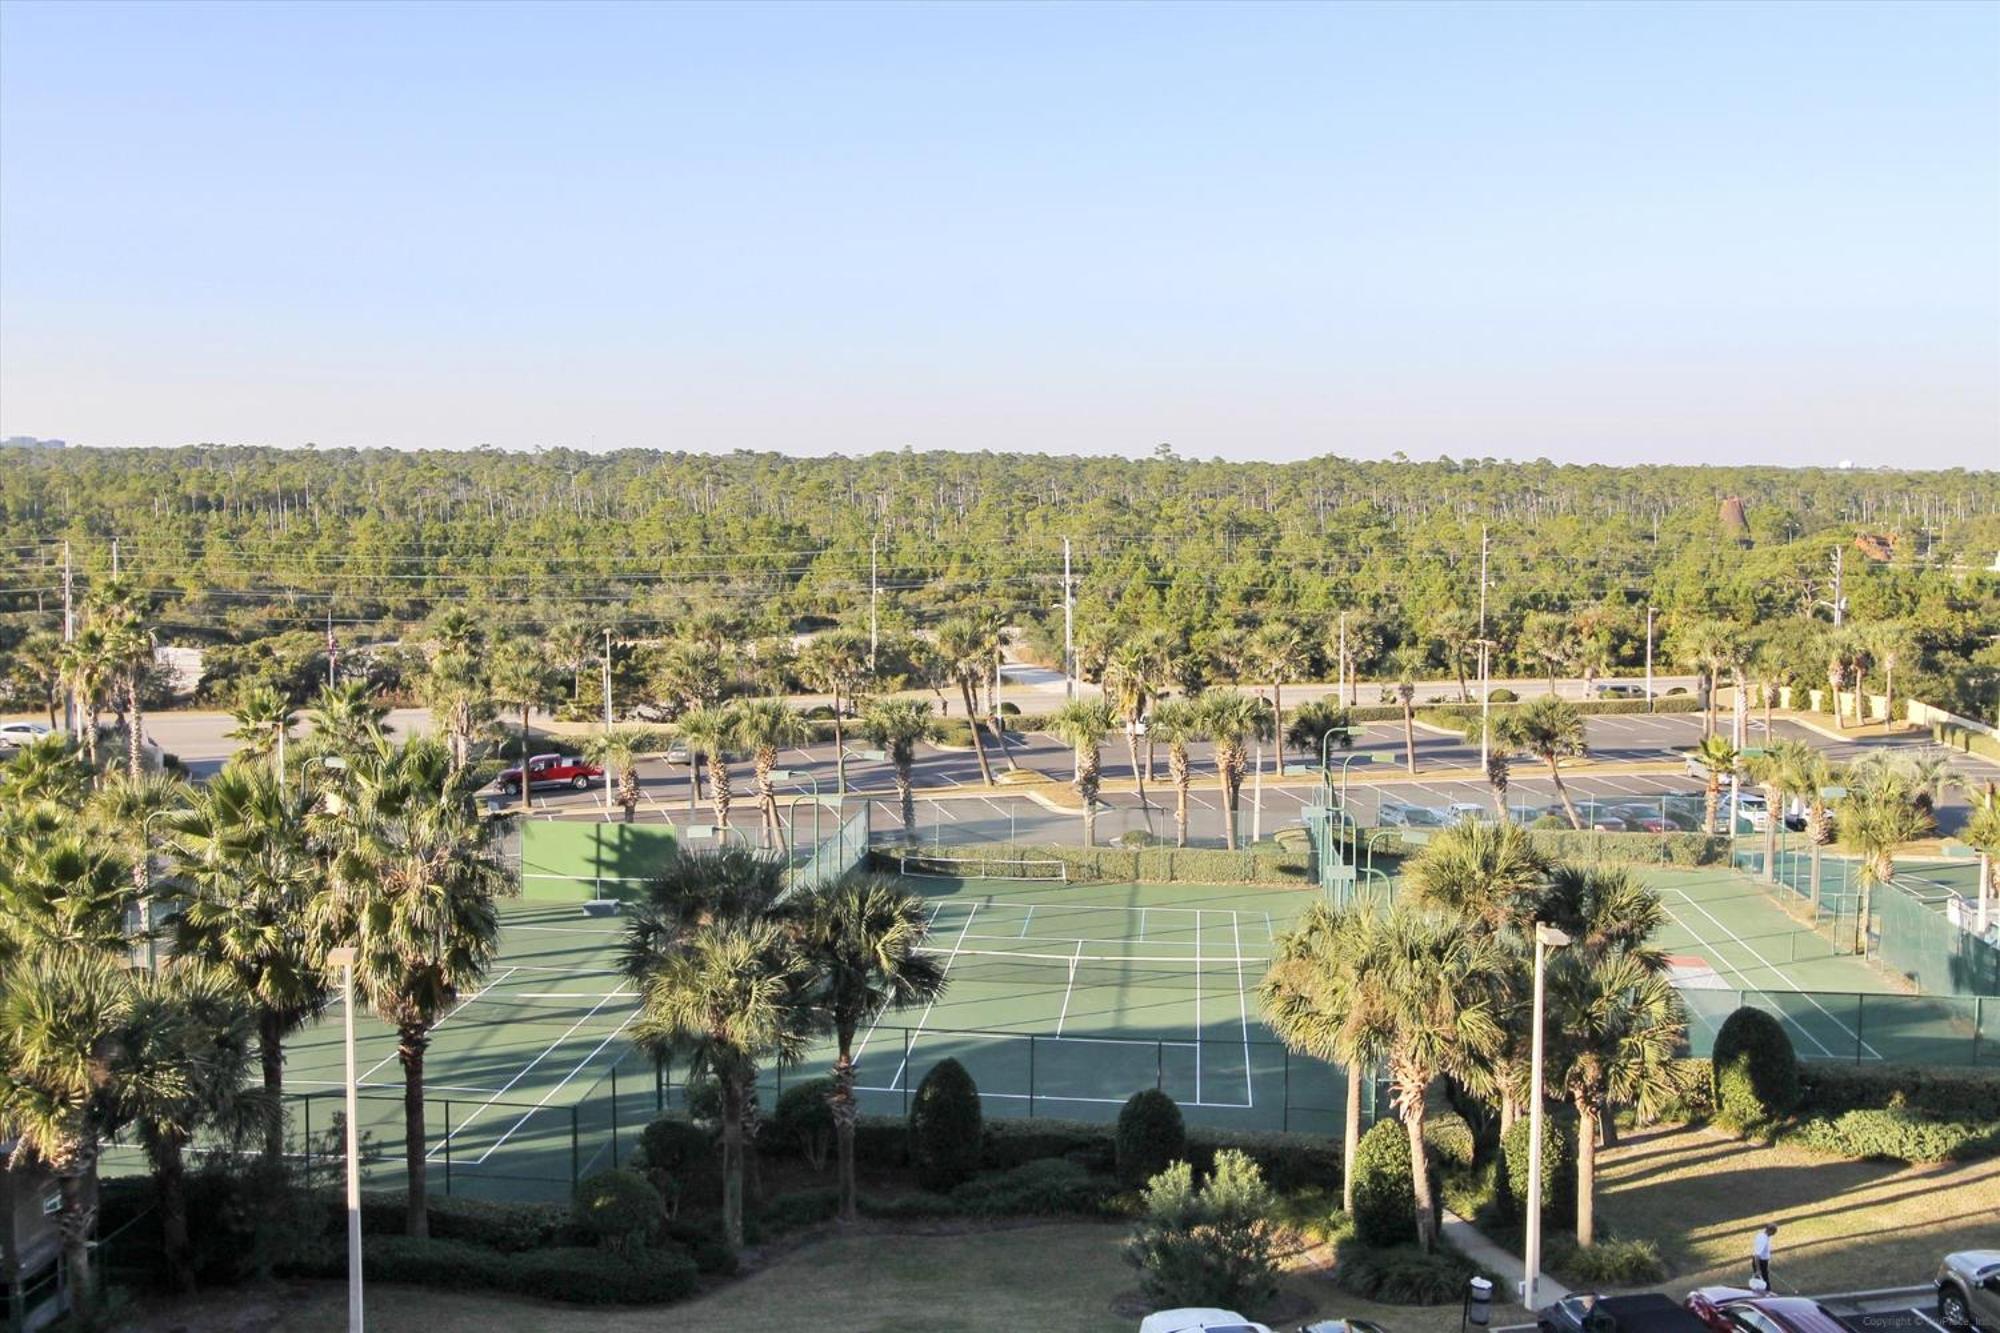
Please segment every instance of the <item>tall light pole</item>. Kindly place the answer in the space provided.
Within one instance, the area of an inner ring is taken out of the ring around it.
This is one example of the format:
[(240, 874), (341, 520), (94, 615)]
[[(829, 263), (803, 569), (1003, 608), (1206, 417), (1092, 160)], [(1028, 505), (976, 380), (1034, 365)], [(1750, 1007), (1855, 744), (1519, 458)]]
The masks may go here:
[(349, 1333), (363, 1333), (363, 1316), (360, 1184), (358, 1153), (358, 1102), (354, 1026), (354, 979), (357, 951), (352, 946), (335, 948), (328, 952), (328, 964), (341, 968), (344, 1018), (345, 1085), (346, 1197), (347, 1210)]
[(1655, 712), (1653, 672), (1654, 640), (1653, 636), (1655, 608), (1649, 604), (1646, 609), (1645, 664), (1645, 687), (1649, 713)]
[(870, 535), (870, 576), (869, 667), (871, 675), (876, 671), (879, 633), (878, 605), (879, 601), (878, 552), (878, 535)]
[(1481, 741), (1481, 766), (1484, 770), (1488, 765), (1490, 757), (1490, 646), (1487, 641), (1488, 529), (1482, 524), (1480, 570), (1479, 623), (1478, 629), (1480, 645)]
[(1541, 1253), (1542, 1147), (1544, 1112), (1544, 1027), (1546, 951), (1571, 944), (1570, 936), (1551, 925), (1537, 922), (1535, 929), (1535, 946), (1531, 1058), (1529, 1175), (1525, 1249), (1525, 1271), (1522, 1286), (1522, 1305), (1532, 1313), (1536, 1308)]
[[(607, 627), (604, 633), (604, 651), (602, 661), (602, 681), (604, 734), (608, 737), (613, 729), (612, 685), (611, 680), (611, 655), (612, 649), (611, 630)], [(613, 789), (612, 766), (607, 762), (604, 772), (604, 791), (605, 811), (608, 819), (613, 805)], [(526, 785), (526, 771), (524, 762), (523, 773), (524, 792)]]
[(1073, 637), (1073, 593), (1070, 538), (1065, 537), (1063, 541), (1064, 559), (1063, 594), (1064, 624), (1064, 665), (1066, 700), (1073, 701), (1075, 696), (1075, 675)]

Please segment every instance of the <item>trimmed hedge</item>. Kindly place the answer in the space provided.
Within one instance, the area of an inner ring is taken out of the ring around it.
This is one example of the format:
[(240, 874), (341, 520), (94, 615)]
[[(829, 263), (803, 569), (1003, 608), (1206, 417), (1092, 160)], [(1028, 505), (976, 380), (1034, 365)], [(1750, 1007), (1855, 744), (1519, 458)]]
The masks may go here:
[[(1573, 1129), (1561, 1116), (1545, 1113), (1543, 1120), (1541, 1196), (1543, 1226), (1552, 1229), (1569, 1229), (1575, 1225), (1576, 1185), (1576, 1147)], [(1532, 1125), (1529, 1117), (1524, 1113), (1502, 1138), (1503, 1176), (1513, 1216), (1526, 1218), (1529, 1195), (1530, 1155)]]
[[(501, 1203), (432, 1194), (427, 1199), (427, 1221), (431, 1239), (465, 1242), (504, 1253), (515, 1253), (552, 1245), (562, 1236), (570, 1220), (570, 1211), (558, 1205)], [(403, 1236), (406, 1221), (407, 1195), (401, 1191), (369, 1191), (362, 1195), (361, 1214), (364, 1234), (372, 1236)], [(331, 1234), (339, 1234), (344, 1225), (345, 1201), (339, 1194), (325, 1193), (322, 1197)]]
[(949, 1198), (964, 1215), (983, 1217), (1035, 1215), (1097, 1215), (1103, 1211), (1115, 1188), (1109, 1180), (1093, 1175), (1075, 1162), (1055, 1159), (1028, 1163), (1002, 1174), (978, 1178), (957, 1187)]
[(1813, 1063), (1800, 1066), (1798, 1111), (1831, 1117), (1848, 1111), (1905, 1107), (1934, 1119), (2000, 1123), (2000, 1072), (1888, 1066), (1855, 1066)]
[(1186, 1128), (1181, 1111), (1171, 1097), (1156, 1089), (1146, 1089), (1132, 1095), (1121, 1109), (1115, 1132), (1116, 1169), (1119, 1180), (1129, 1188), (1139, 1188), (1173, 1161), (1184, 1157), (1186, 1148)]
[[(1580, 864), (1703, 866), (1729, 864), (1730, 854), (1729, 838), (1692, 833), (1620, 833), (1571, 829), (1560, 816), (1549, 816), (1527, 829), (1530, 845), (1548, 859)], [(1370, 830), (1376, 857), (1402, 858), (1417, 849), (1383, 830)]]
[(1358, 1239), (1340, 1244), (1334, 1275), (1335, 1285), (1349, 1294), (1383, 1303), (1437, 1306), (1459, 1302), (1467, 1290), (1470, 1277), (1477, 1275), (1496, 1278), (1442, 1240), (1435, 1253), (1427, 1253), (1413, 1243), (1380, 1248), (1363, 1244)]
[(1808, 1118), (1784, 1132), (1784, 1142), (1845, 1158), (1925, 1163), (1972, 1159), (2000, 1152), (2000, 1121), (1938, 1121), (1902, 1109), (1849, 1110), (1837, 1116)]
[(1038, 1118), (1031, 1120), (1004, 1119), (987, 1122), (981, 1160), (983, 1169), (1005, 1171), (1039, 1160), (1067, 1158), (1091, 1170), (1108, 1171), (1114, 1167), (1114, 1127), (1100, 1123)]
[(1372, 1249), (1385, 1249), (1417, 1240), (1417, 1232), (1410, 1143), (1405, 1127), (1398, 1121), (1385, 1119), (1375, 1124), (1361, 1137), (1355, 1162), (1353, 1219), (1357, 1241)]
[(592, 1248), (561, 1247), (506, 1254), (462, 1241), (382, 1235), (363, 1248), (364, 1275), (372, 1282), (403, 1282), (441, 1290), (500, 1291), (571, 1303), (594, 1304), (657, 1304), (682, 1299), (694, 1293), (698, 1281), (694, 1261), (675, 1250), (655, 1250), (627, 1256)]
[(573, 1199), (571, 1223), (580, 1235), (602, 1247), (629, 1253), (643, 1249), (658, 1237), (666, 1221), (665, 1207), (658, 1191), (639, 1171), (615, 1169), (594, 1174), (579, 1183)]
[(1800, 1100), (1800, 1065), (1789, 1037), (1775, 1016), (1747, 1005), (1734, 1011), (1722, 1024), (1714, 1041), (1712, 1059), (1714, 1096), (1720, 1122), (1740, 1130), (1754, 1130), (1779, 1120), (1791, 1113)]
[(967, 1070), (954, 1059), (947, 1059), (934, 1066), (918, 1085), (910, 1110), (910, 1154), (922, 1187), (936, 1191), (947, 1191), (969, 1178), (978, 1167), (983, 1144), (983, 1114), (977, 1089)]
[(1605, 1240), (1591, 1246), (1558, 1247), (1550, 1256), (1549, 1267), (1573, 1283), (1590, 1286), (1609, 1285), (1633, 1286), (1662, 1282), (1670, 1275), (1656, 1244), (1648, 1240)]

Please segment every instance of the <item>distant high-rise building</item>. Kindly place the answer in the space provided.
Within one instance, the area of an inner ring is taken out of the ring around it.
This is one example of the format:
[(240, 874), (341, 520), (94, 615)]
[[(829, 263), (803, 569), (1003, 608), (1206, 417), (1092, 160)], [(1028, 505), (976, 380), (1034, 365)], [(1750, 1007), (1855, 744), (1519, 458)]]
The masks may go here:
[(61, 449), (66, 447), (66, 442), (61, 439), (45, 439), (34, 437), (17, 435), (0, 439), (0, 447), (39, 448)]

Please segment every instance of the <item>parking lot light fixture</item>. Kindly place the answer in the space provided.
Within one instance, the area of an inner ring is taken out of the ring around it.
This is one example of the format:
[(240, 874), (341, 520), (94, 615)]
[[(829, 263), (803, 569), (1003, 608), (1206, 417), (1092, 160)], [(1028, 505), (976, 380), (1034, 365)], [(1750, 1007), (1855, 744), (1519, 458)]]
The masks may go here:
[(1531, 1060), (1529, 1174), (1522, 1301), (1525, 1309), (1535, 1311), (1541, 1253), (1542, 1175), (1542, 1143), (1545, 1095), (1544, 1078), (1544, 1033), (1546, 958), (1548, 951), (1570, 945), (1572, 937), (1548, 923), (1538, 922), (1535, 927)]
[(341, 968), (344, 1024), (346, 1200), (347, 1215), (349, 1314), (348, 1324), (350, 1333), (360, 1333), (363, 1329), (360, 1187), (358, 1148), (358, 1103), (354, 1025), (356, 948), (349, 946), (331, 949), (327, 956), (328, 966)]

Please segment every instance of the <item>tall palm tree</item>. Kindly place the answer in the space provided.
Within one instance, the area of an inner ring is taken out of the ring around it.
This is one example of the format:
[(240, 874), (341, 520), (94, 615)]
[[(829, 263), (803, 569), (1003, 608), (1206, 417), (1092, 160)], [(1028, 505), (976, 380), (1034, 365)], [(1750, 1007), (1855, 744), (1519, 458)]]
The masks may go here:
[(296, 716), (288, 699), (275, 687), (265, 682), (244, 688), (229, 713), (235, 725), (224, 737), (241, 742), (239, 753), (246, 759), (264, 761), (282, 778), (286, 765), (286, 748), (296, 721)]
[(1192, 778), (1189, 745), (1203, 736), (1200, 710), (1186, 697), (1161, 700), (1153, 709), (1147, 738), (1162, 740), (1168, 745), (1169, 776), (1176, 792), (1176, 846), (1185, 847), (1188, 841), (1188, 811)]
[(1579, 669), (1586, 699), (1593, 697), (1596, 677), (1613, 663), (1613, 639), (1618, 620), (1611, 609), (1601, 605), (1581, 607), (1571, 618), (1573, 648), (1570, 662)]
[(455, 646), (455, 640), (446, 640), (433, 649), (422, 684), (423, 698), (445, 733), (453, 769), (462, 769), (470, 763), (472, 746), (478, 730), (494, 716), (495, 704), (484, 657), (476, 648)]
[(994, 650), (983, 623), (972, 616), (955, 616), (939, 625), (936, 636), (936, 646), (949, 665), (950, 672), (959, 687), (982, 780), (988, 786), (993, 785), (993, 777), (983, 744), (976, 694), (991, 672)]
[(519, 759), (522, 777), (518, 792), (520, 809), (525, 812), (531, 807), (530, 784), (527, 779), (528, 763), (531, 756), (531, 716), (533, 709), (550, 707), (556, 687), (556, 676), (546, 648), (540, 638), (528, 634), (506, 640), (491, 665), (490, 688), (495, 701), (518, 708), (519, 719)]
[(1261, 675), (1271, 683), (1273, 703), (1273, 735), (1280, 739), (1273, 751), (1274, 773), (1281, 774), (1283, 769), (1283, 739), (1285, 733), (1282, 691), (1284, 685), (1303, 678), (1311, 663), (1310, 646), (1303, 630), (1295, 622), (1275, 618), (1262, 625), (1252, 641), (1251, 649), (1255, 665)]
[[(812, 688), (827, 692), (832, 696), (833, 728), (836, 757), (836, 791), (844, 796), (847, 791), (844, 734), (844, 711), (866, 673), (867, 643), (865, 636), (846, 630), (835, 630), (815, 637), (799, 656), (797, 667), (800, 675)], [(979, 750), (976, 720), (969, 709), (968, 718), (973, 724), (975, 748), (981, 756), (982, 774), (990, 779), (984, 764), (983, 750)]]
[(1408, 773), (1414, 776), (1417, 772), (1414, 742), (1414, 701), (1417, 689), (1416, 679), (1417, 659), (1410, 652), (1398, 652), (1394, 662), (1398, 678), (1394, 685), (1384, 687), (1383, 694), (1385, 702), (1393, 699), (1400, 706), (1404, 730), (1406, 766)]
[(1743, 763), (1744, 772), (1759, 788), (1765, 798), (1766, 820), (1763, 877), (1767, 883), (1776, 883), (1777, 877), (1778, 834), (1783, 825), (1785, 810), (1790, 797), (1804, 794), (1794, 785), (1801, 770), (1801, 752), (1810, 752), (1810, 747), (1800, 741), (1783, 741), (1768, 746), (1761, 753), (1749, 756)]
[(913, 787), (913, 765), (918, 741), (934, 739), (938, 731), (927, 701), (890, 699), (872, 702), (862, 718), (865, 733), (872, 742), (883, 749), (893, 767), (905, 839), (912, 842), (916, 839)]
[(1479, 640), (1478, 623), (1475, 614), (1455, 605), (1443, 609), (1432, 616), (1426, 624), (1427, 633), (1438, 645), (1446, 665), (1456, 676), (1461, 702), (1470, 703), (1471, 699), (1467, 677), (1467, 662)]
[(1136, 782), (1140, 806), (1146, 806), (1145, 783), (1149, 775), (1141, 770), (1138, 738), (1140, 729), (1153, 698), (1157, 677), (1149, 644), (1142, 640), (1126, 639), (1113, 651), (1105, 666), (1103, 681), (1106, 703), (1123, 725), (1130, 764)]
[(63, 642), (59, 636), (48, 630), (34, 630), (25, 635), (15, 646), (10, 657), (10, 671), (22, 694), (41, 699), (52, 732), (59, 728), (58, 705), (63, 686)]
[(811, 737), (811, 728), (801, 715), (781, 699), (763, 698), (743, 701), (736, 706), (738, 742), (751, 749), (754, 777), (762, 820), (764, 847), (776, 847), (782, 840), (782, 831), (772, 775), (782, 748), (804, 745)]
[(12, 966), (19, 959), (40, 954), (92, 953), (123, 958), (129, 950), (125, 918), (136, 897), (128, 865), (105, 841), (74, 827), (37, 828), (30, 836), (8, 839), (0, 860), (0, 962)]
[[(228, 976), (248, 998), (256, 1021), (263, 1088), (273, 1103), (282, 1102), (284, 1037), (322, 1010), (328, 993), (307, 933), (307, 908), (324, 875), (324, 861), (309, 839), (309, 818), (321, 798), (304, 785), (282, 788), (271, 771), (255, 762), (233, 761), (205, 785), (189, 789), (189, 808), (162, 821), (168, 832), (166, 851), (180, 896), (174, 926), (175, 954)], [(283, 1158), (282, 1126), (269, 1127), (264, 1147), (266, 1162), (275, 1168)]]
[(1716, 834), (1721, 789), (1725, 778), (1738, 772), (1742, 759), (1737, 749), (1726, 737), (1712, 733), (1703, 736), (1689, 755), (1705, 772), (1704, 801), (1704, 833), (1710, 837)]
[(1583, 825), (1561, 777), (1560, 763), (1563, 758), (1580, 757), (1588, 753), (1583, 717), (1573, 704), (1550, 695), (1528, 700), (1494, 721), (1494, 745), (1524, 752), (1541, 759), (1548, 767), (1552, 783), (1574, 829), (1581, 829)]
[(363, 680), (352, 679), (329, 685), (323, 684), (305, 710), (305, 718), (311, 729), (301, 746), (310, 753), (346, 756), (367, 752), (388, 730), (384, 722), (388, 710), (373, 687)]
[(1517, 640), (1516, 651), (1521, 656), (1539, 662), (1545, 670), (1550, 696), (1557, 694), (1558, 671), (1575, 657), (1577, 647), (1574, 627), (1568, 617), (1557, 612), (1535, 611), (1528, 614), (1524, 620)]
[(423, 736), (383, 750), (351, 771), (344, 807), (326, 830), (335, 854), (324, 888), (313, 899), (307, 913), (315, 959), (337, 946), (356, 949), (355, 987), (397, 1034), (397, 1057), (404, 1074), (405, 1156), (408, 1191), (405, 1234), (427, 1237), (424, 1057), (432, 1029), (485, 974), (498, 947), (499, 927), (493, 899), (507, 886), (508, 874), (494, 844), (494, 826), (474, 813), (470, 785), (440, 744)]
[(1900, 845), (1936, 831), (1930, 812), (1919, 804), (1905, 775), (1891, 766), (1871, 769), (1857, 765), (1839, 809), (1837, 837), (1841, 846), (1859, 857), (1858, 874), (1860, 893), (1855, 929), (1854, 952), (1866, 956), (1872, 916), (1874, 888), (1892, 882), (1895, 872), (1894, 855)]
[(798, 946), (812, 975), (813, 1002), (829, 1017), (835, 1038), (834, 1089), (830, 1100), (835, 1122), (842, 1218), (855, 1217), (854, 1133), (857, 1114), (853, 1042), (860, 1026), (888, 1011), (934, 1002), (946, 989), (946, 972), (935, 954), (925, 951), (929, 914), (922, 898), (901, 888), (894, 879), (853, 875), (788, 900), (784, 910), (797, 921)]
[(693, 637), (685, 637), (667, 645), (654, 660), (650, 685), (655, 694), (678, 709), (711, 707), (719, 703), (727, 692), (729, 677), (723, 656), (717, 647)]
[(1237, 849), (1239, 800), (1249, 742), (1269, 735), (1269, 715), (1256, 699), (1232, 689), (1212, 689), (1197, 698), (1201, 731), (1214, 741), (1218, 783), (1221, 798), (1226, 845), (1231, 850)]
[(743, 1244), (744, 1131), (760, 1063), (771, 1060), (781, 1068), (794, 1065), (803, 1057), (820, 1018), (812, 996), (813, 975), (789, 929), (774, 921), (717, 921), (698, 926), (675, 951), (662, 958), (643, 976), (641, 1009), (631, 1033), (643, 1050), (685, 1052), (692, 1077), (712, 1076), (720, 1094), (724, 1188), (723, 1232), (732, 1247)]
[(734, 706), (703, 706), (691, 709), (681, 715), (677, 725), (678, 733), (689, 749), (690, 763), (699, 755), (705, 760), (709, 781), (710, 799), (718, 828), (718, 839), (726, 839), (733, 794), (728, 764), (729, 750), (739, 743), (739, 714)]
[(1894, 706), (1895, 700), (1894, 688), (1896, 668), (1909, 658), (1912, 652), (1912, 640), (1909, 627), (1899, 621), (1882, 621), (1866, 627), (1861, 634), (1866, 656), (1883, 671), (1885, 694), (1885, 726), (1891, 730), (1897, 729)]
[(104, 652), (113, 682), (122, 694), (128, 777), (136, 779), (143, 773), (143, 688), (156, 654), (154, 639), (135, 612), (122, 601), (107, 604), (100, 612), (104, 631)]
[(1498, 990), (1506, 964), (1504, 951), (1494, 938), (1459, 920), (1407, 905), (1398, 905), (1383, 919), (1380, 947), (1383, 959), (1381, 994), (1390, 1035), (1384, 1055), (1393, 1101), (1408, 1136), (1419, 1242), (1428, 1252), (1436, 1242), (1432, 1192), (1424, 1141), (1427, 1096), (1439, 1078), (1449, 1076), (1474, 1085), (1482, 1079), (1486, 1059), (1503, 1041), (1503, 1012)]
[(111, 836), (121, 839), (130, 849), (132, 886), (138, 906), (141, 935), (147, 940), (149, 958), (153, 955), (154, 927), (152, 880), (154, 849), (151, 832), (152, 823), (185, 806), (189, 785), (177, 775), (147, 773), (135, 779), (128, 774), (100, 789), (94, 802), (94, 812)]
[(1489, 825), (1463, 821), (1438, 833), (1405, 867), (1405, 881), (1414, 902), (1454, 916), (1490, 934), (1524, 927), (1536, 920), (1551, 869), (1550, 860), (1536, 850), (1526, 832), (1512, 823)]
[(1347, 1074), (1343, 1138), (1343, 1210), (1351, 1213), (1354, 1206), (1354, 1164), (1359, 1148), (1363, 1075), (1381, 1060), (1393, 1035), (1388, 1002), (1382, 991), (1386, 983), (1386, 962), (1381, 949), (1381, 908), (1366, 897), (1344, 910), (1320, 902), (1313, 903), (1276, 942), (1272, 964), (1257, 987), (1262, 1018), (1290, 1049), (1342, 1066)]
[(651, 734), (634, 728), (615, 728), (610, 731), (593, 735), (584, 742), (585, 754), (592, 762), (615, 773), (616, 802), (624, 810), (624, 822), (631, 823), (642, 794), (637, 768), (638, 757), (651, 748)]
[(1664, 1102), (1680, 1091), (1682, 1081), (1674, 1060), (1685, 1036), (1685, 1009), (1669, 977), (1627, 954), (1592, 955), (1563, 950), (1551, 960), (1545, 980), (1550, 1057), (1545, 1069), (1549, 1091), (1570, 1101), (1579, 1115), (1576, 1240), (1587, 1247), (1595, 1241), (1595, 1171), (1600, 1129), (1616, 1104)]
[(1078, 698), (1067, 703), (1048, 718), (1046, 730), (1073, 750), (1073, 785), (1082, 803), (1083, 834), (1086, 847), (1095, 845), (1094, 833), (1101, 780), (1100, 746), (1104, 735), (1116, 724), (1110, 706), (1101, 700)]
[(105, 687), (117, 669), (117, 647), (102, 624), (85, 624), (63, 648), (62, 677), (71, 697), (87, 763), (93, 775), (98, 771), (98, 743), (96, 717)]
[(1824, 792), (1835, 784), (1840, 771), (1821, 751), (1807, 747), (1806, 753), (1795, 756), (1796, 771), (1787, 779), (1806, 802), (1805, 835), (1810, 853), (1809, 898), (1816, 913), (1819, 909), (1821, 898), (1823, 850), (1833, 839), (1834, 830), (1832, 814)]

